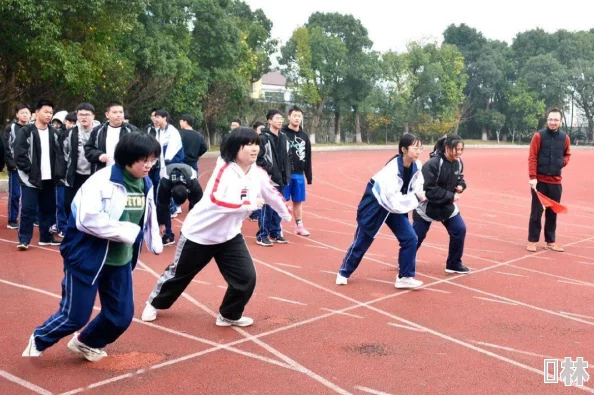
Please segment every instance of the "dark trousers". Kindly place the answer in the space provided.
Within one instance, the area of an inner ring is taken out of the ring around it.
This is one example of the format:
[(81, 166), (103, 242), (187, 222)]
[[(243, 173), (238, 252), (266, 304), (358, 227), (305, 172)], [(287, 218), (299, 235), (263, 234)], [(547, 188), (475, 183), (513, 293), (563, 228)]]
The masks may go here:
[(98, 291), (101, 304), (101, 311), (87, 326), (79, 335), (79, 340), (88, 346), (94, 348), (102, 348), (118, 339), (127, 329), (132, 321), (134, 313), (132, 272), (130, 262), (123, 266), (104, 266), (95, 284), (91, 285), (81, 281), (69, 271), (65, 270), (65, 276), (62, 282), (62, 298), (58, 311), (54, 314), (42, 325), (35, 329), (34, 334), (37, 349), (42, 351), (50, 347), (66, 336), (70, 335), (87, 324), (91, 316)]
[(42, 189), (35, 188), (22, 185), (21, 212), (21, 219), (19, 227), (19, 243), (30, 243), (32, 238), (34, 222), (37, 212), (39, 213), (39, 223), (40, 241), (49, 241), (52, 237), (50, 232), (50, 228), (54, 223), (56, 207), (56, 191), (54, 182), (50, 180), (42, 181)]
[[(399, 275), (403, 277), (415, 277), (417, 242), (417, 236), (414, 231), (406, 214), (397, 214), (391, 213), (387, 217), (385, 222), (400, 243), (400, 247), (398, 259), (399, 267)], [(374, 240), (374, 237), (367, 233), (358, 225), (355, 235), (355, 238), (344, 259), (339, 271), (340, 275), (348, 278), (356, 270), (362, 259)]]
[[(84, 175), (76, 173), (74, 180), (74, 186), (65, 188), (64, 208), (66, 215), (67, 220), (71, 213), (71, 205), (76, 194), (80, 188), (88, 179), (91, 175)], [(64, 228), (60, 230), (65, 230)]]
[(264, 239), (270, 236), (274, 238), (282, 236), (281, 218), (275, 210), (271, 206), (266, 204), (262, 208), (258, 217), (258, 222), (259, 228), (256, 236), (258, 240)]
[[(466, 226), (460, 214), (459, 214), (441, 223), (445, 226), (450, 238), (448, 255), (446, 263), (446, 268), (452, 269), (459, 268), (462, 264), (462, 258), (464, 250), (465, 237), (466, 233)], [(417, 249), (421, 246), (432, 223), (424, 220), (417, 214), (412, 217), (414, 218), (413, 227), (418, 238)]]
[(245, 307), (253, 294), (256, 282), (256, 273), (253, 263), (242, 234), (239, 234), (229, 241), (214, 245), (200, 245), (185, 238), (182, 233), (179, 241), (173, 263), (168, 266), (157, 282), (148, 300), (151, 305), (157, 309), (168, 309), (179, 297), (197, 274), (214, 258), (219, 270), (228, 284), (227, 290), (219, 310), (220, 314), (225, 318), (232, 320), (241, 319)]
[(57, 185), (56, 188), (56, 207), (55, 205), (56, 213), (55, 224), (56, 224), (58, 231), (62, 232), (66, 229), (68, 217), (65, 210), (65, 191), (67, 187), (63, 185)]
[(17, 222), (18, 218), (20, 201), (21, 195), (21, 185), (20, 187), (18, 172), (9, 170), (8, 190), (9, 194), (8, 211), (8, 222)]
[[(531, 213), (529, 223), (529, 231), (528, 242), (539, 242), (542, 225), (541, 221), (543, 212), (543, 207), (535, 192), (532, 191)], [(555, 237), (557, 216), (550, 208), (546, 208), (545, 213), (545, 218), (544, 237), (546, 243), (554, 243), (556, 239)], [(537, 182), (536, 190), (540, 192), (551, 199), (557, 202), (560, 202), (562, 194), (562, 184), (553, 184), (541, 182)]]

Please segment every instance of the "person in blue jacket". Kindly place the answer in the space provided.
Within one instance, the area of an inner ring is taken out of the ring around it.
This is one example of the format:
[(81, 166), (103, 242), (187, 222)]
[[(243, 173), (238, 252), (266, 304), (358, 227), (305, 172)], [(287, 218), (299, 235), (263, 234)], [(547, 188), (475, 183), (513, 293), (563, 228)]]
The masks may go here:
[[(114, 152), (115, 165), (106, 167), (96, 172), (84, 183), (75, 196), (72, 205), (72, 210), (60, 249), (64, 262), (64, 278), (62, 282), (62, 298), (58, 311), (35, 329), (22, 356), (27, 357), (39, 357), (47, 349), (63, 338), (74, 333), (67, 346), (72, 351), (81, 355), (89, 361), (97, 361), (108, 355), (102, 348), (118, 339), (129, 328), (134, 312), (132, 273), (144, 242), (152, 253), (159, 254), (163, 250), (153, 197), (152, 184), (147, 174), (160, 156), (161, 146), (155, 138), (145, 133), (126, 133), (119, 141)], [(98, 291), (101, 303), (101, 311), (79, 335), (76, 331), (86, 325), (91, 316)]]
[(399, 265), (399, 274), (395, 284), (395, 288), (410, 289), (420, 287), (424, 282), (415, 279), (417, 237), (408, 218), (408, 213), (416, 208), (420, 202), (424, 201), (422, 165), (418, 158), (423, 149), (421, 141), (411, 134), (405, 134), (399, 141), (399, 153), (394, 157), (378, 172), (372, 177), (367, 186), (357, 210), (357, 228), (354, 241), (349, 249), (337, 274), (336, 285), (346, 285), (350, 276), (356, 269), (385, 222), (401, 244), (398, 259)]

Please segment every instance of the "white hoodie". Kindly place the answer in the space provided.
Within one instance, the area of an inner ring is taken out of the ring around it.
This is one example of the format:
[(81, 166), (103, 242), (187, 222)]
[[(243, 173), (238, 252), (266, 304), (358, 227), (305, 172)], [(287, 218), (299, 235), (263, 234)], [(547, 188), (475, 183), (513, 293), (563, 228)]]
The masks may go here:
[(241, 232), (241, 227), (244, 220), (251, 212), (258, 209), (256, 199), (261, 198), (275, 210), (284, 221), (291, 221), (292, 214), (283, 197), (272, 184), (266, 171), (253, 163), (246, 175), (236, 162), (225, 163), (219, 156), (216, 166), (204, 192), (203, 198), (195, 205), (186, 218), (182, 227), (182, 234), (191, 241), (203, 245), (221, 244), (231, 239)]

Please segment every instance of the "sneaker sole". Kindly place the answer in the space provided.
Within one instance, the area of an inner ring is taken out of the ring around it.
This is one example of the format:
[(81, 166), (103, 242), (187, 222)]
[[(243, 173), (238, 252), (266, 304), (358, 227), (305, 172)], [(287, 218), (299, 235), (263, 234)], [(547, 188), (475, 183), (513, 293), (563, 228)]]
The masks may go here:
[(290, 242), (286, 241), (280, 241), (272, 240), (273, 243), (280, 244), (287, 244)]
[(154, 316), (148, 317), (141, 316), (141, 320), (144, 322), (151, 322), (156, 320), (157, 316), (155, 314)]
[(74, 343), (74, 339), (72, 339), (68, 342), (67, 346), (70, 350), (78, 354), (80, 354), (84, 356), (84, 358), (91, 362), (97, 362), (107, 356), (107, 355), (88, 356), (88, 355), (81, 351)]
[(220, 327), (227, 327), (234, 326), (243, 327), (247, 327), (253, 325), (253, 322), (248, 324), (241, 324), (222, 322), (217, 321), (215, 324)]
[(405, 285), (401, 285), (395, 284), (395, 288), (400, 289), (416, 289), (422, 286), (424, 284), (422, 284), (415, 286)]
[(311, 235), (309, 234), (302, 234), (295, 232), (296, 235), (304, 237), (308, 237)]
[(450, 269), (445, 269), (445, 272), (448, 273), (464, 274), (468, 274), (471, 272), (469, 271), (458, 271)]
[(274, 246), (272, 245), (274, 244), (266, 244), (258, 241), (255, 243), (261, 246), (270, 247)]
[(18, 247), (17, 245), (17, 249), (21, 251), (23, 251), (28, 250), (28, 246), (23, 246), (19, 245)]
[(166, 246), (170, 246), (175, 244), (175, 242), (171, 242), (163, 244), (164, 248)]
[(9, 229), (13, 230), (18, 229), (18, 226), (14, 227), (9, 225), (7, 225), (7, 229)]
[(43, 246), (60, 246), (61, 244), (62, 243), (57, 243), (43, 242), (39, 242), (38, 245)]

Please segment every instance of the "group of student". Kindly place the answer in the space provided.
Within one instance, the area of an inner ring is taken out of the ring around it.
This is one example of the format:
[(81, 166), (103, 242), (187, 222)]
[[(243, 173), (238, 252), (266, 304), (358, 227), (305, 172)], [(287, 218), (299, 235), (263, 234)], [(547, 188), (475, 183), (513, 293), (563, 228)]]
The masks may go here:
[[(132, 131), (119, 137), (112, 155), (100, 163), (114, 162), (95, 171), (80, 187), (75, 195), (60, 251), (64, 260), (64, 278), (62, 282), (62, 298), (58, 311), (34, 330), (22, 355), (26, 357), (40, 357), (45, 350), (65, 337), (74, 334), (67, 347), (92, 362), (108, 355), (103, 348), (117, 339), (129, 327), (134, 314), (132, 271), (136, 265), (143, 244), (154, 254), (162, 253), (163, 246), (161, 217), (171, 218), (167, 211), (169, 195), (161, 197), (156, 205), (151, 173), (173, 145), (164, 148), (157, 134)], [(159, 310), (169, 309), (196, 276), (213, 258), (228, 286), (215, 321), (216, 326), (250, 326), (254, 320), (243, 314), (255, 288), (257, 276), (253, 261), (242, 233), (242, 222), (259, 209), (259, 235), (266, 233), (271, 242), (283, 234), (263, 219), (270, 211), (288, 223), (297, 213), (296, 196), (303, 192), (292, 183), (301, 174), (311, 184), (311, 160), (306, 135), (300, 127), (303, 111), (293, 107), (289, 112), (289, 126), (282, 127), (279, 111), (271, 110), (267, 117), (270, 128), (256, 132), (257, 128), (235, 127), (222, 141), (219, 158), (204, 191), (208, 198), (196, 199), (183, 224), (173, 260), (160, 277), (149, 296), (141, 317), (143, 321), (155, 321)], [(446, 136), (437, 142), (428, 162), (423, 166), (418, 158), (423, 149), (421, 141), (409, 133), (401, 138), (397, 154), (369, 180), (357, 211), (357, 232), (337, 274), (336, 285), (345, 285), (385, 222), (400, 242), (399, 273), (395, 288), (418, 288), (423, 283), (415, 279), (416, 254), (433, 222), (442, 222), (451, 237), (445, 272), (465, 274), (470, 271), (462, 263), (466, 228), (457, 203), (466, 188), (461, 157), (465, 144), (458, 135)], [(101, 301), (101, 312), (88, 324), (97, 292)], [(42, 110), (47, 103), (38, 107), (37, 118), (51, 120), (51, 114), (44, 115)], [(293, 150), (297, 150), (302, 167), (295, 166)], [(293, 201), (293, 211), (287, 205), (287, 188)], [(38, 140), (42, 135), (37, 124), (32, 130)], [(161, 185), (175, 181), (170, 177), (159, 180)], [(540, 171), (546, 167), (544, 150)], [(557, 171), (557, 161), (547, 168)], [(413, 224), (407, 215), (413, 211)]]

